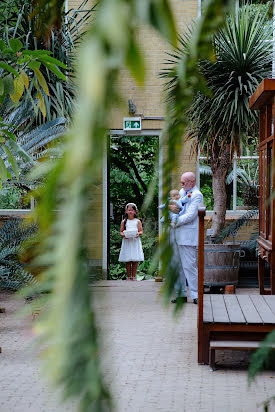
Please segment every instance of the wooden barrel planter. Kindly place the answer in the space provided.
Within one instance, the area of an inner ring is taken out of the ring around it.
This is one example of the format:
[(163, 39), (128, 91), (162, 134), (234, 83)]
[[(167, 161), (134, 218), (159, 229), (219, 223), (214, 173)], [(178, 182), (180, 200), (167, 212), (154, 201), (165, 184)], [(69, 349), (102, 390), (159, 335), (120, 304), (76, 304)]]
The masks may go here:
[(237, 285), (238, 281), (238, 276), (240, 261), (240, 256), (241, 252), (239, 243), (228, 243), (224, 244), (205, 244), (204, 261), (204, 286), (218, 286), (223, 287), (227, 285)]

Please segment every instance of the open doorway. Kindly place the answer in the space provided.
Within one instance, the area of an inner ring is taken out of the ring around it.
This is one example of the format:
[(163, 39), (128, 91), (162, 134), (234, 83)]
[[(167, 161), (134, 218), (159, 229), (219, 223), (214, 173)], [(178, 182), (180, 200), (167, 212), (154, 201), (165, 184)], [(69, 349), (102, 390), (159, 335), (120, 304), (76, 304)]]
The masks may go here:
[[(160, 177), (158, 168), (154, 166), (159, 163), (159, 135), (154, 135), (146, 134), (133, 136), (125, 135), (114, 135), (110, 135), (109, 146), (108, 200), (110, 205), (108, 236), (108, 278), (113, 280), (126, 278), (126, 268), (124, 263), (119, 263), (118, 260), (122, 239), (120, 235), (120, 225), (125, 213), (125, 207), (127, 203), (132, 202), (136, 204), (138, 208), (138, 216), (143, 225), (143, 230), (142, 243), (145, 260), (138, 265), (137, 279), (147, 279), (151, 277), (148, 271), (156, 246), (159, 228), (158, 224), (159, 182)], [(153, 194), (152, 201), (145, 212), (143, 207), (144, 199), (153, 180)]]

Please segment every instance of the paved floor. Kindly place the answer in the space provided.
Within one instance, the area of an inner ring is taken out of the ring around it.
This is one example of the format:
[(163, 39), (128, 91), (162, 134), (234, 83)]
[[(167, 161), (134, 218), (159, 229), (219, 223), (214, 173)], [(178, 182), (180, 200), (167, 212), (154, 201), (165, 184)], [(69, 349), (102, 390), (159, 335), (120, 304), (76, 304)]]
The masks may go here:
[[(262, 401), (275, 394), (275, 371), (263, 372), (248, 389), (247, 376), (248, 356), (246, 352), (221, 352), (216, 355), (220, 369), (212, 373), (207, 365), (197, 365), (197, 356), (196, 305), (188, 302), (177, 319), (173, 317), (171, 304), (167, 309), (163, 306), (160, 295), (160, 284), (150, 281), (137, 282), (115, 281), (103, 281), (97, 283), (93, 288), (98, 319), (101, 330), (102, 348), (102, 362), (106, 380), (112, 390), (116, 412), (182, 412), (186, 411), (241, 412), (263, 411)], [(13, 316), (16, 309), (21, 306), (21, 302), (14, 303), (13, 298), (8, 294), (0, 294), (0, 306), (6, 306), (7, 314), (0, 314), (0, 343), (3, 351), (0, 357), (1, 366), (0, 381), (0, 412), (51, 412), (76, 411), (76, 405), (71, 403), (60, 406), (58, 402), (58, 394), (46, 384), (40, 373), (39, 363), (33, 355), (31, 325), (30, 319), (21, 320)], [(269, 411), (275, 411), (275, 402), (270, 407)], [(252, 293), (242, 289), (238, 293)]]

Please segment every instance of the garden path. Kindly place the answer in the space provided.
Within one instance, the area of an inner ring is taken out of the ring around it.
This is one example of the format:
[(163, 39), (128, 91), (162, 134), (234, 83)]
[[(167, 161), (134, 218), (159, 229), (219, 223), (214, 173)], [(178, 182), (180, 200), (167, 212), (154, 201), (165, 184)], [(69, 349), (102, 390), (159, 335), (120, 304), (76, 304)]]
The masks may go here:
[[(249, 389), (247, 382), (247, 370), (248, 356), (246, 352), (217, 352), (216, 361), (223, 367), (211, 373), (208, 365), (197, 365), (197, 332), (196, 328), (197, 306), (188, 302), (179, 316), (174, 318), (172, 304), (164, 308), (160, 294), (161, 284), (150, 281), (135, 282), (117, 281), (99, 281), (93, 288), (98, 321), (101, 329), (102, 349), (102, 363), (106, 381), (112, 390), (115, 407), (115, 412), (182, 412), (186, 411), (241, 412), (263, 411), (262, 402), (275, 393), (275, 371), (267, 371), (261, 374)], [(0, 357), (1, 366), (0, 383), (1, 387), (0, 404), (0, 412), (51, 412), (76, 411), (76, 404), (71, 402), (61, 406), (58, 402), (58, 394), (42, 379), (38, 360), (34, 356), (32, 327), (31, 319), (21, 320), (13, 316), (16, 309), (22, 306), (22, 302), (16, 300), (9, 294), (0, 294), (0, 305), (6, 307), (7, 314), (0, 314), (0, 341), (3, 351)], [(251, 290), (239, 289), (237, 293), (257, 293), (257, 289)], [(275, 411), (275, 402), (270, 407), (271, 412)]]

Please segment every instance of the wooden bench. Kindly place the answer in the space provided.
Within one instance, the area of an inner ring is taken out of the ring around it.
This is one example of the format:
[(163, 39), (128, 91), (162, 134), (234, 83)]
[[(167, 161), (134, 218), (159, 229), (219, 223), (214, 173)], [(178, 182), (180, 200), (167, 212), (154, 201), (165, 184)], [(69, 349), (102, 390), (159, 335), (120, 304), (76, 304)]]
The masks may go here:
[[(228, 349), (233, 350), (257, 350), (260, 346), (262, 342), (258, 341), (237, 341), (224, 340), (220, 341), (210, 341), (209, 354), (209, 362), (211, 370), (213, 371), (216, 369), (215, 366), (215, 351), (218, 350), (224, 350)], [(269, 348), (275, 349), (275, 344), (270, 344), (266, 346)]]
[(210, 361), (209, 356), (211, 351), (210, 346), (210, 342), (225, 341), (229, 341), (242, 342), (240, 341), (260, 342), (265, 339), (266, 335), (275, 329), (275, 295), (260, 295), (256, 294), (246, 295), (232, 295), (204, 294), (204, 225), (205, 207), (199, 207), (199, 236), (198, 259), (198, 359), (198, 363), (203, 364), (209, 364)]

